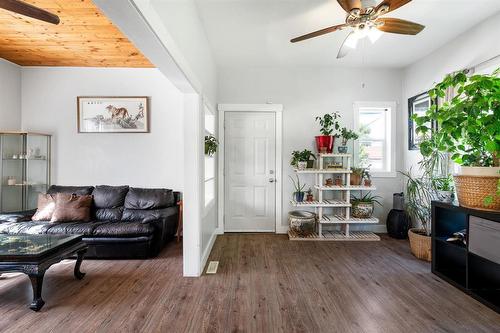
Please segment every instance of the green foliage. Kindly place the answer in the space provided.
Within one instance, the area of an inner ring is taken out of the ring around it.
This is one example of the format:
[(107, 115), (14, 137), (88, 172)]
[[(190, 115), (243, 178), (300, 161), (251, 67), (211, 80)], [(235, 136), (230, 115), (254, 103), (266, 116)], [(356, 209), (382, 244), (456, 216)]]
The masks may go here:
[(358, 175), (362, 177), (366, 169), (367, 168), (359, 167), (351, 167), (351, 169), (352, 173)]
[(442, 191), (454, 191), (454, 183), (453, 178), (451, 175), (447, 175), (449, 176), (443, 177), (432, 178), (431, 181), (432, 186), (435, 190)]
[(218, 145), (218, 141), (217, 140), (213, 135), (208, 135), (210, 136), (205, 136), (205, 155), (212, 156), (216, 153)]
[(354, 195), (351, 195), (351, 202), (352, 204), (363, 203), (368, 203), (377, 204), (381, 206), (383, 206), (382, 205), (379, 200), (383, 198), (380, 196), (372, 195), (371, 192), (368, 192), (364, 195), (359, 197)]
[(290, 175), (289, 177), (291, 180), (293, 184), (294, 188), (294, 193), (300, 193), (304, 192), (304, 188), (306, 187), (306, 184), (301, 184), (298, 176), (296, 174), (296, 182)]
[(291, 163), (290, 161), (291, 166), (297, 166), (298, 161), (299, 162), (306, 162), (312, 159), (316, 160), (316, 156), (309, 150), (305, 149), (302, 151), (294, 151), (292, 152), (292, 156)]
[[(341, 116), (338, 112), (333, 112), (335, 113), (327, 114), (323, 115), (323, 117), (318, 116), (315, 118), (319, 123), (321, 127), (320, 131), (322, 135), (328, 136), (337, 131), (340, 129), (340, 124), (338, 119), (342, 117)], [(338, 133), (333, 135), (338, 136)]]
[(340, 136), (342, 137), (342, 145), (346, 146), (345, 145), (347, 144), (348, 140), (357, 140), (359, 137), (358, 133), (355, 132), (355, 131), (347, 129), (346, 127), (343, 127), (341, 130)]
[[(446, 152), (451, 154), (451, 159), (458, 164), (465, 166), (480, 166), (487, 167), (500, 165), (500, 80), (499, 76), (500, 68), (491, 75), (475, 75), (468, 77), (462, 72), (448, 76), (428, 92), (431, 98), (439, 97), (443, 98), (447, 89), (455, 89), (457, 93), (451, 101), (443, 103), (439, 110), (435, 104), (422, 116), (415, 115), (413, 118), (416, 124), (416, 132), (424, 134), (424, 139), (420, 146), (420, 150), (423, 156), (427, 157), (438, 152)], [(437, 121), (437, 130), (433, 131), (425, 125), (432, 121)]]

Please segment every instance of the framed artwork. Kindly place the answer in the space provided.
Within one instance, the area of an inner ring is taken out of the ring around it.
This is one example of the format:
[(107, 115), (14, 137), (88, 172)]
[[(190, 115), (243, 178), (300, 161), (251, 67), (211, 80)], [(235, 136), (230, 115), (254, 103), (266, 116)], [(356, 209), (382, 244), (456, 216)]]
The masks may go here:
[[(408, 99), (408, 150), (418, 150), (420, 142), (422, 142), (423, 138), (423, 134), (419, 133), (418, 135), (416, 132), (416, 127), (414, 122), (412, 118), (415, 114), (419, 116), (423, 116), (429, 108), (437, 103), (437, 101), (430, 98), (429, 94), (426, 92), (415, 96)], [(436, 129), (436, 125), (434, 122), (427, 124), (427, 128)]]
[(148, 97), (100, 97), (82, 96), (77, 98), (78, 113), (77, 116), (78, 122), (77, 124), (79, 133), (149, 133), (149, 118)]

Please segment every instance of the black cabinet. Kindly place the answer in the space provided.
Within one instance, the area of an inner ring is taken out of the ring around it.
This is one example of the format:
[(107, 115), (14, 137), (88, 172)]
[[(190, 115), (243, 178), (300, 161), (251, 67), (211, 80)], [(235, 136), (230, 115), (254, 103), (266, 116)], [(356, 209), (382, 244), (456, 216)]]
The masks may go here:
[[(432, 272), (496, 311), (500, 313), (500, 213), (488, 212), (464, 208), (456, 205), (439, 202), (432, 202)], [(468, 240), (466, 245), (460, 242), (448, 242), (447, 239), (455, 233), (464, 229), (467, 230)]]

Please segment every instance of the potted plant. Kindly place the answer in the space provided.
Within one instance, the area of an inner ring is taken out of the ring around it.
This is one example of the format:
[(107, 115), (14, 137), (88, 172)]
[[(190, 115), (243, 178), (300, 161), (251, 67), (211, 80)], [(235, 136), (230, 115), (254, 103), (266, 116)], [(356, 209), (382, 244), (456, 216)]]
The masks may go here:
[(342, 154), (346, 154), (348, 150), (347, 143), (350, 140), (357, 140), (360, 136), (355, 132), (344, 127), (345, 128), (342, 128), (340, 136), (341, 136), (342, 140), (342, 145), (338, 147), (338, 152)]
[(359, 197), (355, 196), (351, 196), (352, 211), (351, 216), (358, 218), (368, 218), (372, 217), (374, 209), (375, 204), (382, 205), (378, 200), (382, 197), (372, 195), (371, 192), (368, 192), (364, 195)]
[(205, 136), (205, 155), (212, 156), (216, 153), (218, 145), (218, 141), (217, 140), (213, 135), (208, 135), (210, 136)]
[(410, 171), (406, 172), (400, 172), (406, 180), (405, 187), (405, 209), (408, 214), (416, 226), (409, 229), (408, 234), (410, 244), (410, 248), (413, 255), (422, 260), (431, 261), (431, 202), (435, 194), (431, 181), (425, 175), (421, 177), (414, 177)]
[(355, 167), (351, 167), (351, 170), (352, 172), (350, 176), (350, 185), (361, 185), (361, 183), (364, 171), (365, 171), (365, 168)]
[(295, 167), (299, 170), (303, 170), (307, 168), (311, 168), (313, 167), (313, 163), (316, 158), (315, 155), (309, 150), (305, 149), (302, 151), (293, 151), (292, 154), (292, 158), (290, 164)]
[(454, 193), (453, 178), (451, 175), (444, 177), (438, 177), (432, 178), (431, 183), (433, 187), (436, 192), (436, 198), (441, 201), (451, 203), (453, 200)]
[[(451, 159), (460, 166), (460, 170), (454, 176), (455, 184), (460, 205), (471, 208), (500, 211), (500, 128), (499, 124), (500, 113), (500, 68), (491, 75), (474, 75), (469, 77), (462, 72), (447, 76), (429, 92), (430, 98), (445, 97), (447, 90), (457, 91), (456, 96), (438, 108), (434, 105), (422, 116), (413, 116), (417, 132), (423, 134), (424, 138), (420, 145), (420, 151), (424, 157), (440, 152), (451, 154)], [(437, 129), (432, 130), (428, 124), (433, 122), (437, 123)]]
[(304, 189), (306, 185), (307, 184), (301, 184), (299, 179), (297, 175), (296, 177), (296, 181), (290, 176), (289, 176), (294, 186), (294, 193), (293, 191), (294, 200), (297, 202), (303, 202), (304, 200)]
[(365, 187), (371, 187), (372, 183), (371, 176), (369, 169), (370, 168), (365, 168), (363, 171), (362, 176), (363, 182)]
[(312, 194), (312, 189), (309, 187), (306, 193), (307, 193), (306, 200), (307, 202), (311, 202), (314, 201), (313, 192)]
[(333, 148), (334, 144), (334, 140), (337, 135), (334, 131), (338, 131), (340, 129), (340, 125), (338, 119), (342, 116), (337, 112), (335, 112), (330, 114), (326, 114), (321, 117), (318, 116), (315, 118), (319, 123), (321, 127), (320, 131), (322, 135), (315, 137), (316, 141), (317, 149), (319, 153), (332, 153)]

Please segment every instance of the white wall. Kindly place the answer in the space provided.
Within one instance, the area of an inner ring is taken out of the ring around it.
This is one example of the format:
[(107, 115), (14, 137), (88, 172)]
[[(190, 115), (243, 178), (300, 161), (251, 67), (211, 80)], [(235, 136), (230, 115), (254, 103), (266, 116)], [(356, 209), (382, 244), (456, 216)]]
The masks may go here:
[[(155, 187), (164, 187), (182, 191), (184, 173), (183, 152), (183, 95), (156, 69), (54, 68), (46, 68), (24, 67), (22, 71), (22, 126), (24, 130), (34, 130), (53, 134), (52, 149), (52, 182), (65, 185), (127, 184), (132, 186)], [(123, 96), (150, 96), (150, 133), (142, 134), (77, 134), (77, 96)]]
[[(458, 70), (473, 66), (500, 54), (500, 45), (497, 34), (500, 30), (500, 12), (479, 24), (450, 42), (405, 69), (403, 73), (403, 112), (402, 125), (405, 129), (404, 153), (406, 170), (417, 163), (421, 158), (419, 151), (408, 151), (408, 141), (407, 125), (408, 119), (408, 107), (407, 102), (409, 98), (424, 92), (432, 88), (435, 83), (439, 82), (448, 74)], [(499, 61), (496, 66), (500, 66)]]
[[(271, 102), (283, 105), (283, 214), (282, 227), (287, 225), (287, 213), (291, 208), (288, 202), (294, 189), (287, 175), (292, 175), (292, 169), (289, 165), (290, 153), (295, 150), (308, 148), (315, 151), (314, 136), (318, 134), (319, 128), (314, 119), (316, 116), (335, 111), (341, 112), (343, 125), (353, 127), (353, 101), (394, 101), (398, 103), (397, 124), (401, 122), (401, 72), (397, 70), (358, 69), (323, 67), (258, 68), (220, 68), (218, 74), (219, 81), (218, 91), (218, 103), (262, 103)], [(377, 194), (383, 196), (384, 208), (376, 208), (376, 214), (381, 220), (381, 226), (367, 226), (379, 232), (385, 230), (385, 215), (392, 207), (392, 194), (402, 190), (400, 178), (395, 178), (374, 178), (374, 184), (377, 188)], [(403, 165), (402, 161), (403, 153), (399, 141), (404, 135), (402, 129), (398, 127), (397, 133), (398, 143), (396, 170), (400, 170)], [(311, 177), (307, 183), (312, 186), (315, 180)], [(366, 84), (362, 89), (362, 82)]]
[(19, 130), (21, 127), (21, 67), (17, 65), (0, 58), (0, 130)]

